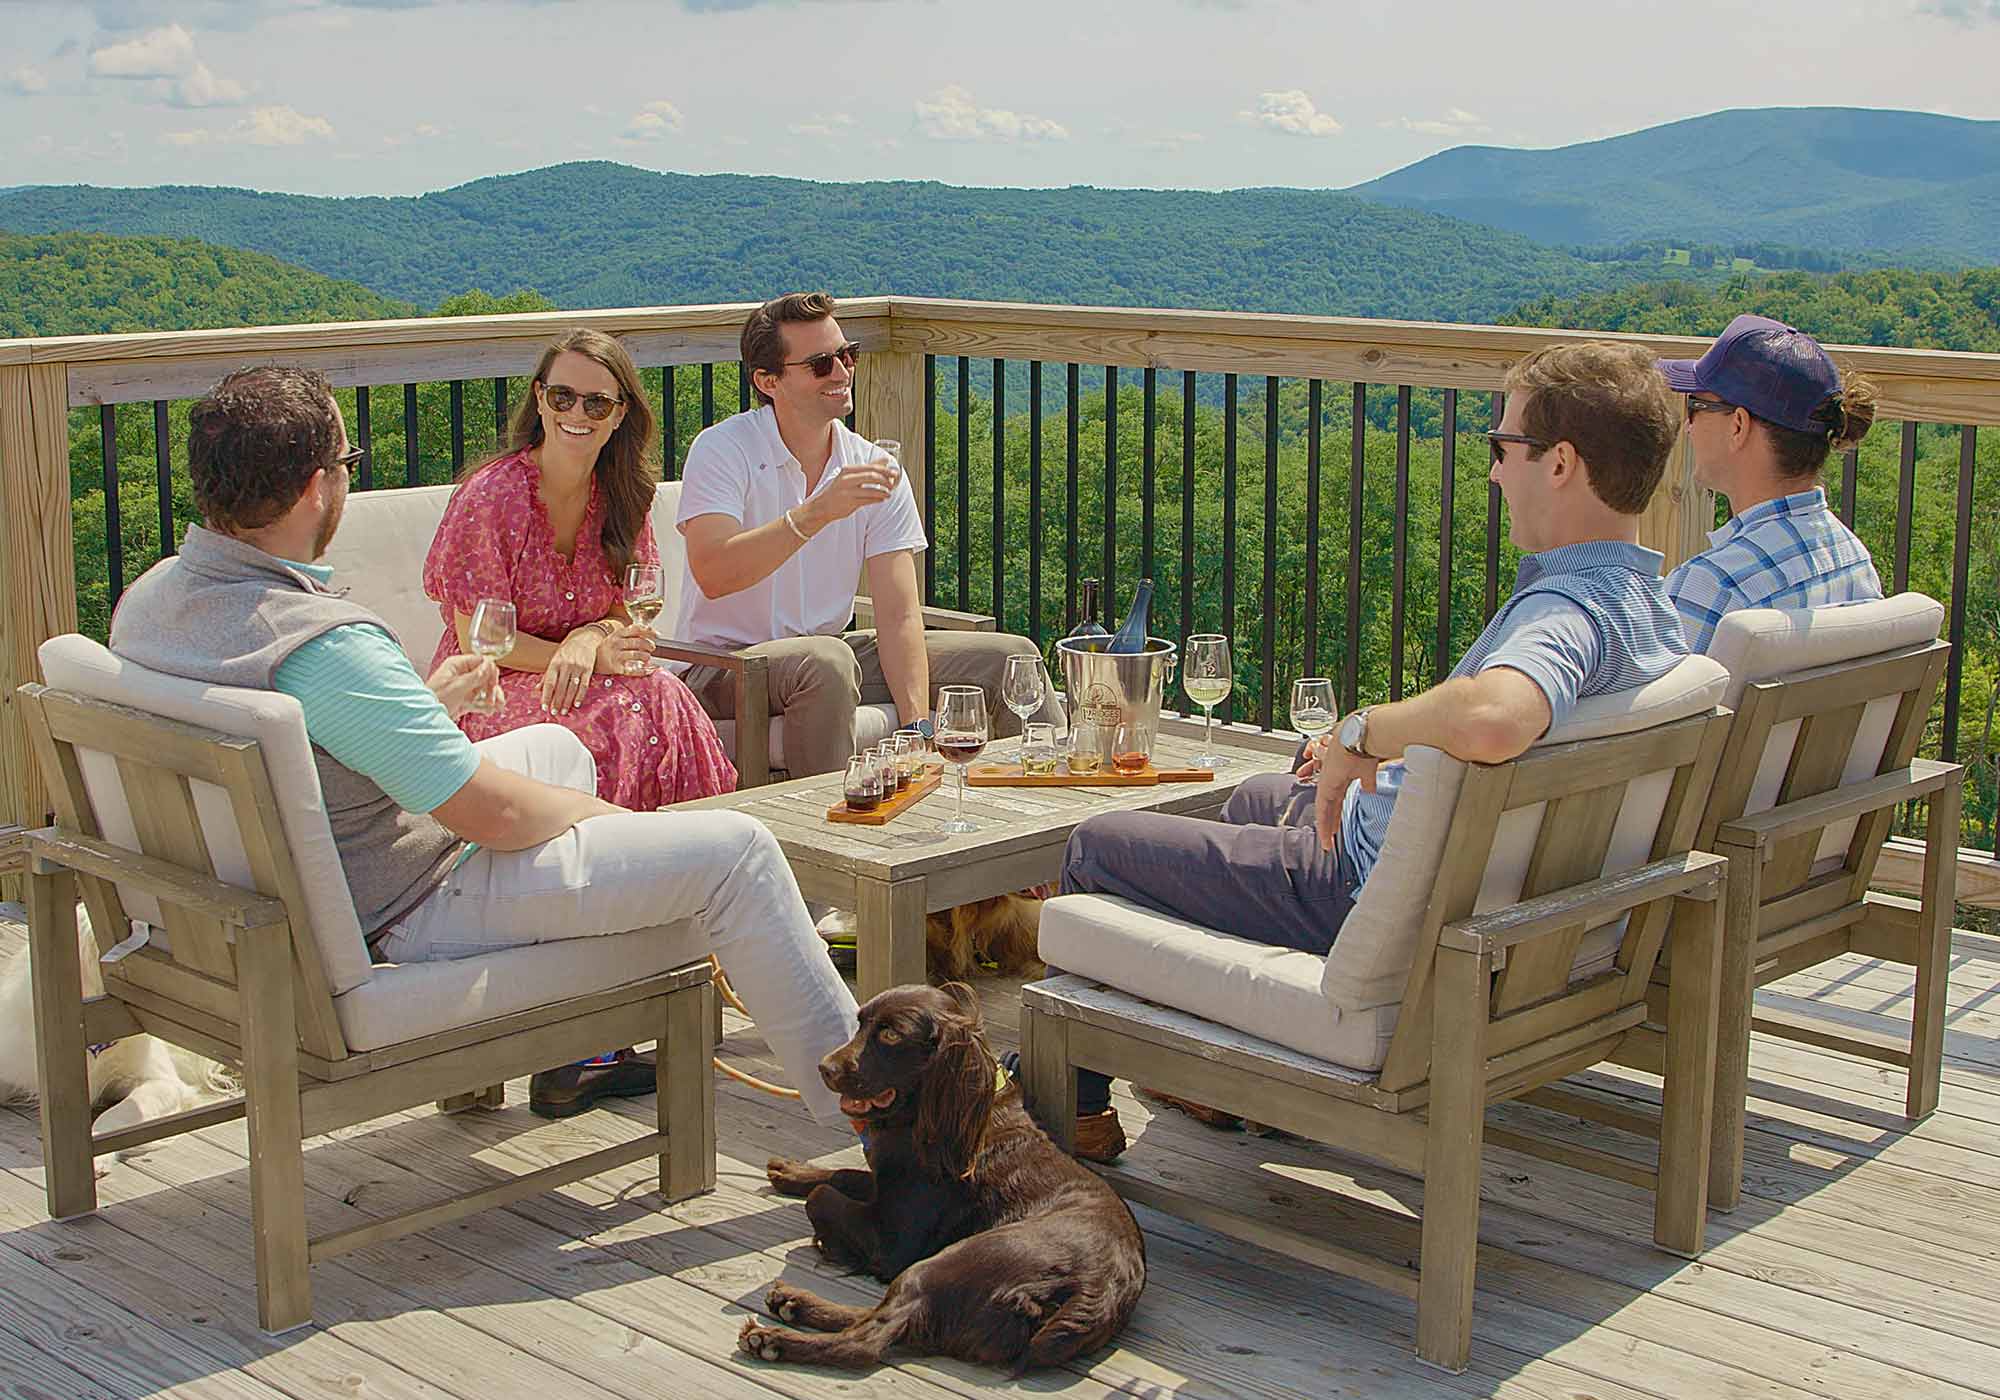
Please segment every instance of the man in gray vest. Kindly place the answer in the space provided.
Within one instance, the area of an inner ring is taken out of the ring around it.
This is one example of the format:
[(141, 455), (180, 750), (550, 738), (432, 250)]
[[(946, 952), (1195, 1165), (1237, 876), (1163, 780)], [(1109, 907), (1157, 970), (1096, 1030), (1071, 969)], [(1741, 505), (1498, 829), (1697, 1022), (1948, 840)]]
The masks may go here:
[[(812, 926), (781, 850), (763, 825), (739, 813), (632, 813), (599, 799), (589, 751), (562, 725), (533, 725), (474, 746), (452, 720), (499, 679), (491, 661), (453, 657), (426, 684), (382, 620), (346, 600), (319, 559), (339, 524), (355, 453), (326, 379), (314, 371), (265, 366), (229, 374), (190, 413), (189, 470), (202, 524), (189, 526), (179, 555), (159, 562), (123, 596), (112, 621), (112, 651), (152, 669), (211, 683), (284, 692), (300, 702), (334, 839), (370, 951), (385, 962), (451, 959), (541, 941), (608, 935), (685, 919), (700, 926), (817, 1120), (832, 1125), (844, 1117), (815, 1070), (819, 1059), (851, 1037), (857, 1010)], [(616, 1060), (548, 1071), (531, 1081), (531, 1106), (551, 1117), (581, 1111), (603, 1095), (651, 1092), (654, 1071), (648, 1059), (623, 1051)]]

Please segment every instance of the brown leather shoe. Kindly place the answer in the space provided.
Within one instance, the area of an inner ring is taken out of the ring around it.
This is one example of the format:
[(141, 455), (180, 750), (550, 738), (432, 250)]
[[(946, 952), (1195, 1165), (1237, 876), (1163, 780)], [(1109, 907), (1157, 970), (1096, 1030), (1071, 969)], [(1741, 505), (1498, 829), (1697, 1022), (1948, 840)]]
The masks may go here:
[(1185, 1114), (1213, 1129), (1221, 1131), (1233, 1131), (1244, 1127), (1244, 1120), (1238, 1116), (1172, 1095), (1137, 1085), (1137, 1092), (1145, 1098)]
[(1095, 1114), (1078, 1114), (1073, 1155), (1084, 1160), (1100, 1163), (1111, 1163), (1126, 1149), (1127, 1141), (1115, 1110), (1107, 1109)]
[(529, 1109), (537, 1115), (549, 1119), (565, 1118), (587, 1111), (603, 1097), (637, 1097), (656, 1091), (656, 1057), (654, 1052), (639, 1052), (629, 1048), (620, 1050), (616, 1061), (604, 1064), (572, 1064), (533, 1075), (530, 1081)]

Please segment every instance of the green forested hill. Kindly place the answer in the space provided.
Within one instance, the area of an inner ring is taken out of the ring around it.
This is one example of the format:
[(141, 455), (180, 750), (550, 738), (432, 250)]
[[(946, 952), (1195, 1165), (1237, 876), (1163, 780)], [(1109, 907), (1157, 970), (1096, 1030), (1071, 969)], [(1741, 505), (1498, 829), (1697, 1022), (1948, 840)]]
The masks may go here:
[(1923, 113), (1842, 108), (1727, 110), (1602, 140), (1542, 151), (1459, 146), (1350, 190), (1369, 199), (1473, 220), (1562, 246), (1613, 244), (1655, 238), (1730, 244), (1764, 241), (1807, 248), (1885, 255), (1892, 261), (1938, 265), (2000, 262), (2000, 124)]
[(263, 324), (385, 318), (411, 315), (413, 307), (350, 282), (336, 281), (263, 255), (186, 239), (69, 233), (29, 237), (0, 234), (0, 337), (194, 329)]
[(1666, 334), (1715, 335), (1737, 314), (1748, 311), (1775, 317), (1830, 342), (1976, 351), (2000, 351), (2000, 268), (1980, 268), (1954, 273), (1894, 269), (1823, 276), (1794, 272), (1732, 278), (1722, 284), (1702, 286), (1685, 282), (1652, 283), (1572, 297), (1550, 297), (1531, 302), (1505, 319), (1513, 324)]
[(565, 308), (756, 299), (793, 287), (823, 287), (838, 294), (872, 293), (1485, 320), (1540, 294), (1570, 293), (1660, 274), (1657, 264), (1593, 263), (1508, 233), (1324, 191), (1250, 190), (1221, 193), (1092, 189), (967, 189), (932, 183), (823, 184), (772, 178), (666, 175), (604, 162), (563, 165), (410, 198), (329, 199), (206, 188), (35, 187), (0, 195), (0, 228), (29, 233), (69, 229), (170, 234), (255, 250), (427, 306), (456, 291), (533, 286)]

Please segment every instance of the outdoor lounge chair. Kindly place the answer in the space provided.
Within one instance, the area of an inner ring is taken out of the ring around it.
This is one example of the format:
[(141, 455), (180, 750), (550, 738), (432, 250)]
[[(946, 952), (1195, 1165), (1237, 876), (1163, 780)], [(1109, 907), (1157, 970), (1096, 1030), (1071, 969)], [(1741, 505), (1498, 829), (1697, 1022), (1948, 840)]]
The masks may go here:
[[(685, 923), (407, 966), (371, 965), (329, 828), (299, 706), (289, 696), (170, 678), (121, 660), (91, 639), (69, 634), (44, 643), (39, 657), (50, 686), (24, 685), (16, 696), (53, 796), (57, 825), (29, 835), (30, 919), (44, 1162), (50, 1215), (61, 1219), (96, 1209), (92, 1157), (247, 1114), (259, 1322), (275, 1333), (311, 1320), (308, 1264), (541, 1192), (647, 1156), (658, 1156), (662, 1195), (676, 1201), (715, 1185), (715, 1119), (709, 1044), (710, 962), (699, 931)], [(438, 1099), (479, 1094), (511, 1077), (658, 1038), (658, 1132), (424, 1208), (308, 1241), (301, 1139)], [(142, 1031), (242, 1068), (245, 1097), (93, 1138), (86, 1072), (87, 1046)], [(102, 958), (104, 996), (80, 998), (76, 912), (78, 884)]]
[[(1742, 610), (1723, 618), (1708, 653), (1731, 671), (1724, 702), (1736, 711), (1696, 846), (1731, 860), (1731, 904), (1726, 923), (1709, 1200), (1718, 1211), (1734, 1208), (1741, 1191), (1751, 1029), (1907, 1068), (1906, 1113), (1913, 1121), (1931, 1113), (1938, 1100), (1964, 768), (1914, 757), (1950, 647), (1938, 639), (1945, 608), (1923, 594), (1907, 593), (1883, 600), (1795, 611)], [(1852, 951), (1914, 968), (1913, 1022), (1908, 1040), (1894, 1040), (1824, 1019), (1755, 1008), (1754, 989)], [(1920, 901), (1868, 892), (1897, 805), (1927, 799), (1927, 849)], [(1654, 988), (1654, 1015), (1613, 1056), (1622, 1064), (1659, 1071), (1667, 970), (1679, 953), (1670, 938)], [(1530, 1097), (1545, 1107), (1655, 1133), (1657, 1124), (1570, 1090), (1553, 1088)]]
[(1327, 957), (1253, 943), (1100, 895), (1063, 895), (1044, 906), (1039, 949), (1058, 974), (1023, 989), (1024, 1076), (1034, 1113), (1065, 1146), (1073, 1131), (1078, 1066), (1127, 1078), (1384, 1162), (1424, 1178), (1421, 1260), (1416, 1268), (1296, 1234), (1115, 1168), (1106, 1174), (1130, 1198), (1416, 1298), (1418, 1356), (1457, 1372), (1469, 1357), (1484, 1109), (1605, 1059), (1646, 1018), (1648, 990), (1671, 910), (1683, 931), (1668, 1011), (1667, 1143), (1657, 1175), (1655, 1241), (1689, 1257), (1702, 1248), (1722, 913), (1729, 862), (1694, 850), (1697, 827), (1728, 731), (1722, 666), (1695, 656), (1647, 687), (1584, 702), (1567, 722), (1515, 761), (1470, 765), (1431, 748), (1415, 747), (1379, 861)]

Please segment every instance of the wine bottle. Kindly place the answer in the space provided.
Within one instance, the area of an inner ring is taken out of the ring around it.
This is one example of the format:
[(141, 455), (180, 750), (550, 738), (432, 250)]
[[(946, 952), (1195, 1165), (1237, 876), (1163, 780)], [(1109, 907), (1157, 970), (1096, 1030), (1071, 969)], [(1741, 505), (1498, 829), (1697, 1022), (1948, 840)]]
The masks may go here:
[(1154, 585), (1150, 578), (1140, 580), (1132, 606), (1121, 626), (1104, 649), (1112, 653), (1138, 653), (1145, 649), (1148, 633), (1149, 607)]
[(1067, 635), (1071, 639), (1101, 638), (1110, 635), (1098, 620), (1099, 608), (1099, 581), (1095, 578), (1086, 578), (1081, 581), (1081, 599), (1079, 620)]

